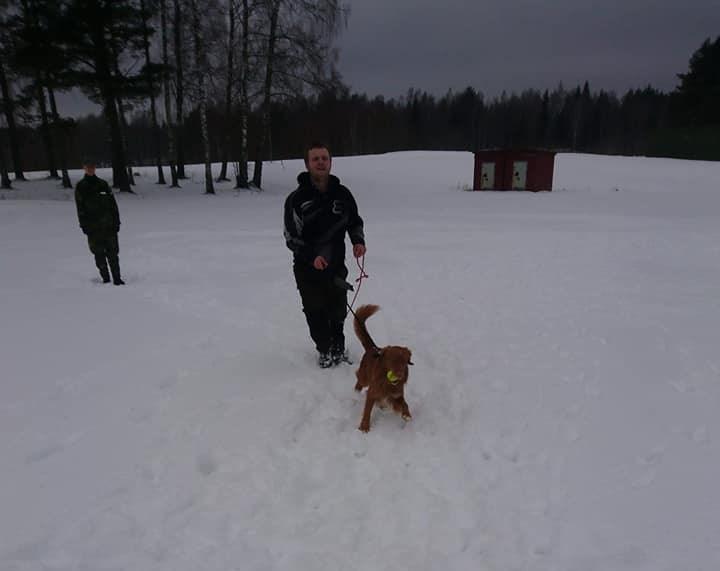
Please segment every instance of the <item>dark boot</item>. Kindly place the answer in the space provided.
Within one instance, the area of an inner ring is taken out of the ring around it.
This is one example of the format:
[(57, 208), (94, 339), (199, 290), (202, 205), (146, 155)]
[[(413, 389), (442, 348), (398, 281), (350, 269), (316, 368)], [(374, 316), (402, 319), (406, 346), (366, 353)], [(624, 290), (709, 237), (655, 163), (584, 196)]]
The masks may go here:
[(125, 285), (125, 282), (121, 279), (119, 263), (119, 259), (117, 257), (109, 258), (110, 270), (112, 274), (113, 284), (116, 285)]
[(342, 345), (335, 344), (331, 347), (330, 354), (332, 361), (334, 365), (338, 365), (342, 363), (353, 364), (349, 357), (348, 353)]
[(332, 340), (331, 343), (330, 353), (334, 364), (336, 365), (342, 363), (342, 362), (351, 363), (349, 359), (347, 351), (345, 349), (345, 339), (343, 329), (344, 323), (341, 321), (330, 321), (330, 331)]
[(95, 262), (100, 274), (103, 283), (110, 283), (110, 276), (105, 256), (99, 255), (95, 255)]
[(338, 365), (342, 363), (352, 364), (347, 351), (341, 348), (333, 348), (330, 354), (332, 361), (334, 365)]
[(330, 352), (318, 352), (318, 364), (320, 368), (330, 368), (335, 364), (333, 360), (332, 356)]

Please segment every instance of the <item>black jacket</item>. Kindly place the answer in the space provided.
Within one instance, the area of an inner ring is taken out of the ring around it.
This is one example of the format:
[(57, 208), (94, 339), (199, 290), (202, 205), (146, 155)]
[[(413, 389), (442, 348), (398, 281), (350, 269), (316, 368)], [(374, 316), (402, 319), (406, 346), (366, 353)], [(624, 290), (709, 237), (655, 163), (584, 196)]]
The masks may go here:
[(365, 244), (363, 221), (359, 215), (357, 205), (349, 189), (342, 185), (337, 177), (330, 174), (327, 191), (321, 192), (313, 186), (308, 172), (303, 172), (298, 177), (299, 187), (287, 197), (284, 210), (284, 234), (288, 248), (293, 251), (295, 267), (310, 267), (317, 256), (323, 256), (326, 260), (331, 274), (337, 274), (339, 269), (344, 268), (345, 250), (345, 232), (349, 235), (352, 244)]
[(118, 233), (120, 226), (120, 221), (118, 207), (113, 193), (107, 182), (96, 176), (85, 175), (76, 185), (75, 194), (75, 199), (80, 227), (85, 234), (110, 233)]

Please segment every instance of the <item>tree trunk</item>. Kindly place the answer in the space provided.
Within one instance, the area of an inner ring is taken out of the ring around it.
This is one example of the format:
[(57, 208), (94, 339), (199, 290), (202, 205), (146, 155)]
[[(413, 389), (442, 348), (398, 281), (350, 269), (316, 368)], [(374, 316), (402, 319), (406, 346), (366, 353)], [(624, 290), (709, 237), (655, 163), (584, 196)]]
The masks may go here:
[(134, 186), (135, 184), (132, 166), (132, 162), (129, 157), (127, 138), (128, 125), (122, 105), (122, 100), (118, 97), (117, 102), (118, 115), (120, 124), (121, 141), (126, 159), (126, 165), (128, 181), (130, 185)]
[[(31, 80), (30, 92), (36, 99), (41, 118), (41, 125), (39, 130), (42, 142), (45, 148), (46, 158), (48, 162), (48, 169), (51, 178), (58, 178), (57, 171), (55, 167), (52, 145), (48, 123), (46, 107), (43, 89), (39, 71), (35, 70), (27, 72), (26, 77)], [(32, 36), (36, 36), (38, 32), (36, 6), (32, 5), (28, 0), (22, 0), (22, 11), (21, 11), (24, 29)]]
[(2, 90), (3, 106), (4, 113), (7, 124), (11, 157), (16, 180), (25, 180), (20, 157), (20, 148), (18, 134), (15, 121), (14, 104), (10, 91), (9, 86), (2, 62), (0, 62), (0, 89)]
[(4, 150), (0, 144), (0, 188), (5, 189), (12, 189), (11, 180), (10, 180), (5, 159)]
[[(126, 170), (126, 174), (129, 185), (135, 185), (131, 161), (129, 155), (129, 148), (127, 140), (128, 125), (123, 107), (122, 97), (116, 93), (116, 98), (117, 112), (119, 120), (120, 133), (120, 137), (125, 159), (124, 166)], [(117, 52), (113, 49), (112, 57), (115, 73), (118, 78), (122, 77), (119, 64), (119, 57)]]
[(183, 68), (182, 53), (183, 48), (182, 41), (182, 13), (180, 0), (174, 0), (174, 52), (176, 68), (176, 147), (176, 155), (177, 175), (179, 179), (185, 179), (184, 158), (183, 146), (184, 100)]
[(168, 154), (171, 177), (171, 188), (179, 188), (177, 169), (174, 162), (175, 157), (174, 144), (175, 135), (172, 120), (172, 116), (169, 75), (168, 71), (169, 67), (167, 20), (167, 11), (166, 0), (160, 0), (161, 18), (162, 51), (165, 70), (163, 77), (163, 83), (165, 114), (165, 123), (164, 127), (167, 133), (168, 141)]
[[(152, 129), (152, 137), (155, 153), (158, 176), (157, 184), (165, 184), (165, 180), (162, 165), (158, 123), (153, 80), (152, 75), (149, 75), (148, 84), (150, 95), (150, 102)], [(147, 24), (147, 16), (145, 0), (140, 0), (140, 4), (142, 16), (143, 36), (143, 45), (146, 64), (147, 68), (151, 67), (149, 32)]]
[(262, 170), (264, 157), (268, 155), (268, 144), (270, 137), (270, 111), (272, 84), (275, 54), (275, 48), (277, 37), (278, 19), (281, 0), (275, 0), (272, 4), (270, 19), (270, 24), (266, 68), (264, 86), (264, 95), (263, 99), (261, 124), (257, 149), (257, 155), (255, 159), (253, 177), (253, 185), (260, 190), (262, 181)]
[(114, 95), (111, 89), (106, 85), (102, 88), (103, 100), (103, 111), (110, 130), (111, 138), (111, 148), (114, 186), (117, 186), (121, 192), (132, 192), (125, 167), (126, 163), (125, 152), (122, 140), (122, 135), (116, 102)]
[(36, 94), (36, 100), (39, 108), (41, 120), (41, 125), (40, 130), (46, 153), (46, 157), (48, 161), (50, 177), (56, 179), (60, 178), (57, 171), (50, 126), (48, 119), (47, 107), (44, 88), (40, 78), (35, 78), (36, 84), (35, 88)]
[(215, 194), (213, 184), (210, 158), (210, 148), (208, 132), (207, 109), (206, 75), (207, 65), (203, 57), (203, 51), (200, 12), (197, 0), (192, 0), (194, 39), (195, 62), (197, 75), (198, 87), (198, 93), (200, 101), (200, 112), (201, 134), (205, 158), (205, 190), (206, 194)]
[(248, 0), (243, 0), (242, 35), (242, 54), (240, 108), (240, 145), (238, 161), (236, 168), (236, 188), (249, 188), (248, 173), (247, 132), (249, 111), (248, 84), (249, 56), (249, 21), (250, 13)]
[(62, 184), (63, 188), (73, 188), (69, 175), (67, 167), (67, 154), (65, 142), (62, 139), (63, 130), (58, 112), (53, 88), (48, 86), (48, 93), (51, 109), (53, 133), (53, 139), (56, 145), (58, 145), (60, 158), (60, 164), (62, 175)]
[(226, 88), (225, 99), (225, 113), (221, 169), (217, 181), (227, 181), (227, 167), (230, 144), (231, 127), (232, 105), (232, 95), (234, 55), (235, 31), (236, 21), (235, 0), (228, 0), (228, 14), (229, 20), (227, 62)]
[[(91, 29), (95, 75), (100, 79), (98, 85), (103, 107), (103, 112), (110, 132), (113, 175), (113, 186), (118, 186), (121, 192), (131, 192), (130, 185), (127, 177), (125, 148), (124, 148), (117, 104), (115, 82), (112, 73), (112, 65), (116, 58), (106, 40), (103, 26), (96, 26)], [(95, 3), (89, 5), (91, 12), (89, 16), (92, 19), (102, 20), (100, 6)]]

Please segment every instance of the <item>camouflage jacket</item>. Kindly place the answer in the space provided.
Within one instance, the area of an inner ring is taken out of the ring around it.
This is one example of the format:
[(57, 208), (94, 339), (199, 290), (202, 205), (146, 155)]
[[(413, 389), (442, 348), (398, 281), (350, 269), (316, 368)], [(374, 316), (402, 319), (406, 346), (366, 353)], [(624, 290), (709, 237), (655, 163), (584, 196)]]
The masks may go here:
[(113, 193), (107, 182), (95, 176), (86, 176), (77, 183), (75, 191), (75, 199), (80, 227), (85, 234), (112, 232), (117, 233), (120, 227), (120, 221), (118, 207)]

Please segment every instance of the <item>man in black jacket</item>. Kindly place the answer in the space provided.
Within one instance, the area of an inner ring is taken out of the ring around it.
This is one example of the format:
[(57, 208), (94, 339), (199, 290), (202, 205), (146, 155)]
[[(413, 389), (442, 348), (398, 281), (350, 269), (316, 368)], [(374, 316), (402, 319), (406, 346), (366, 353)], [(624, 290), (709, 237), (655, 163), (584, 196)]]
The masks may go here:
[[(124, 285), (120, 272), (118, 253), (119, 253), (118, 236), (120, 221), (118, 207), (113, 193), (107, 182), (95, 175), (95, 163), (91, 160), (84, 160), (84, 166), (85, 176), (76, 184), (75, 198), (79, 222), (82, 232), (87, 235), (89, 247), (95, 258), (95, 262), (104, 284), (110, 282), (110, 274), (115, 285)], [(108, 273), (108, 263), (110, 269)]]
[(331, 157), (327, 145), (313, 142), (305, 152), (305, 164), (308, 170), (297, 177), (299, 187), (287, 197), (284, 210), (284, 233), (287, 246), (293, 253), (293, 270), (310, 333), (318, 351), (318, 363), (323, 369), (347, 360), (343, 328), (346, 314), (348, 284), (345, 280), (349, 272), (345, 265), (345, 237), (346, 231), (353, 245), (353, 255), (358, 258), (364, 255), (366, 251), (362, 218), (358, 214), (357, 205), (349, 189), (342, 185), (337, 177), (330, 175)]

